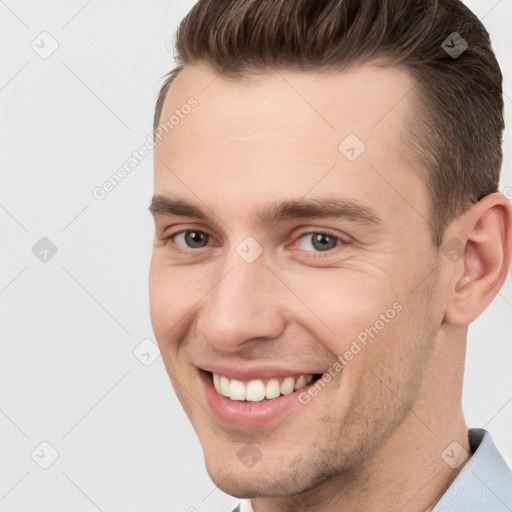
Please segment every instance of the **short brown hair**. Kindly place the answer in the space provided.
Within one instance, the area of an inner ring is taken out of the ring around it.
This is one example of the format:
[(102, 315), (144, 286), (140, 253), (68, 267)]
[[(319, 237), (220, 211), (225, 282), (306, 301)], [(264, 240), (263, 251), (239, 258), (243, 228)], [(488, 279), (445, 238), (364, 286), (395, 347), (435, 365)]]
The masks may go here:
[[(221, 75), (236, 79), (248, 73), (285, 69), (302, 71), (337, 70), (383, 58), (397, 66), (405, 67), (417, 82), (418, 114), (406, 129), (406, 138), (413, 153), (426, 171), (426, 182), (430, 192), (431, 207), (428, 221), (431, 227), (433, 244), (438, 247), (442, 244), (444, 231), (448, 224), (470, 204), (497, 190), (502, 162), (503, 103), (501, 70), (492, 49), (489, 34), (475, 15), (458, 0), (199, 0), (179, 25), (176, 41), (176, 58), (178, 66), (170, 72), (160, 91), (155, 110), (154, 130), (159, 123), (166, 94), (172, 82), (185, 64), (206, 63)], [(444, 49), (454, 45), (453, 32), (468, 47), (457, 58)], [(448, 37), (448, 47), (443, 43)]]

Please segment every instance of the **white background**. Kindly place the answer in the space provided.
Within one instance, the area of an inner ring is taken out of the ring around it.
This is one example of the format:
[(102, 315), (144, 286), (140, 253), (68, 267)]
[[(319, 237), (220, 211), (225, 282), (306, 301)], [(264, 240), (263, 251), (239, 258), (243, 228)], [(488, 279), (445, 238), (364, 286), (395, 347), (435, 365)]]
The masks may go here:
[[(145, 338), (153, 339), (149, 317), (147, 280), (152, 238), (152, 222), (147, 210), (152, 190), (152, 156), (148, 156), (102, 202), (92, 197), (92, 189), (107, 180), (145, 140), (151, 131), (154, 102), (163, 77), (173, 66), (170, 50), (177, 24), (194, 1), (65, 0), (53, 2), (0, 0), (1, 45), (2, 51), (0, 80), (1, 124), (0, 238), (1, 250), (0, 285), (1, 344), (0, 361), (0, 512), (118, 511), (178, 511), (195, 507), (199, 512), (228, 510), (238, 501), (218, 491), (205, 472), (200, 445), (173, 392), (160, 357), (147, 368), (132, 353)], [(510, 465), (512, 461), (512, 389), (511, 368), (512, 284), (510, 279), (485, 314), (470, 328), (464, 402), (468, 425), (487, 428)], [(509, 50), (512, 46), (512, 0), (466, 2), (484, 22), (490, 32), (504, 72), (508, 123), (512, 110), (511, 63)], [(44, 30), (60, 45), (51, 56), (43, 60), (30, 46)], [(48, 237), (59, 251), (44, 264), (31, 251), (41, 237)], [(506, 138), (506, 159), (501, 189), (512, 185), (510, 130)], [(45, 471), (30, 456), (42, 463), (52, 454), (49, 448), (38, 446), (45, 440), (59, 453), (58, 459)]]

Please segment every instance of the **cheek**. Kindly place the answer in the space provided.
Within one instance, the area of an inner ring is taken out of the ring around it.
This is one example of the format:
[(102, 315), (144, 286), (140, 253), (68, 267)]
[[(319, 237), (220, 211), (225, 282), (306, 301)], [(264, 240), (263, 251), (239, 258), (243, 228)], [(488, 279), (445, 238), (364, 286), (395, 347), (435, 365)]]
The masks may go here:
[(173, 316), (174, 306), (172, 298), (174, 294), (172, 288), (172, 284), (160, 270), (158, 265), (153, 260), (150, 267), (149, 286), (150, 313), (153, 330), (159, 343), (164, 332), (170, 327), (169, 322), (169, 316)]
[(202, 289), (197, 275), (182, 267), (170, 267), (161, 262), (158, 255), (154, 255), (151, 262), (149, 278), (150, 312), (154, 332), (159, 342), (170, 335), (170, 329), (177, 334), (186, 326), (184, 321), (196, 302)]
[(335, 269), (331, 271), (306, 270), (302, 275), (289, 280), (290, 288), (303, 300), (307, 310), (297, 316), (299, 322), (337, 356), (341, 356), (348, 351), (347, 358), (352, 359), (353, 355), (360, 351), (355, 343), (364, 348), (372, 340), (383, 336), (397, 320), (402, 308), (398, 293), (394, 288), (389, 277), (383, 272), (378, 273), (374, 268), (371, 273), (352, 269)]
[[(154, 254), (151, 263), (149, 277), (150, 311), (153, 330), (168, 374), (177, 396), (188, 417), (192, 418), (194, 408), (190, 402), (190, 392), (184, 391), (194, 389), (190, 380), (191, 376), (185, 363), (178, 359), (178, 350), (180, 346), (180, 341), (185, 337), (187, 330), (187, 314), (190, 314), (197, 299), (193, 286), (187, 286), (186, 272), (183, 268), (174, 268), (166, 265)], [(190, 279), (190, 283), (194, 283), (195, 279)]]

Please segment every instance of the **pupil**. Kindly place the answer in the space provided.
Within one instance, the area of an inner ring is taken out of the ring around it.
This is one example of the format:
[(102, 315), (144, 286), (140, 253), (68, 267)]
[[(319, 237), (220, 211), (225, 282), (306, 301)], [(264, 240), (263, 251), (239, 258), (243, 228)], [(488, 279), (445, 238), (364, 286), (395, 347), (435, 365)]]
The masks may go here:
[(316, 250), (324, 251), (336, 247), (336, 239), (328, 235), (319, 233), (313, 236), (312, 243)]
[(188, 246), (193, 248), (200, 247), (206, 245), (206, 238), (205, 234), (198, 232), (194, 232), (193, 231), (185, 233), (185, 239)]

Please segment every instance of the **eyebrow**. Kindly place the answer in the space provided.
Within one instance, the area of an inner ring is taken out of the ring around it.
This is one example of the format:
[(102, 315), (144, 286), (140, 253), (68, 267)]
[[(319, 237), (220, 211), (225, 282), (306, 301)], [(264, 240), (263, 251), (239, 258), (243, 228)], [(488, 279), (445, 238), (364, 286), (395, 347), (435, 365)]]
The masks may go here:
[(201, 208), (193, 205), (182, 199), (175, 199), (160, 195), (153, 195), (149, 208), (150, 213), (155, 217), (159, 215), (168, 216), (176, 216), (193, 217), (202, 220), (206, 220), (208, 217)]
[[(308, 218), (340, 218), (372, 226), (382, 226), (383, 222), (381, 217), (372, 209), (348, 198), (326, 197), (327, 198), (292, 199), (279, 203), (271, 203), (256, 212), (257, 218), (264, 224), (270, 225), (284, 220)], [(149, 206), (150, 213), (155, 217), (159, 215), (168, 216), (180, 216), (194, 218), (201, 220), (208, 220), (209, 216), (204, 210), (182, 199), (171, 198), (163, 195), (154, 195)]]

